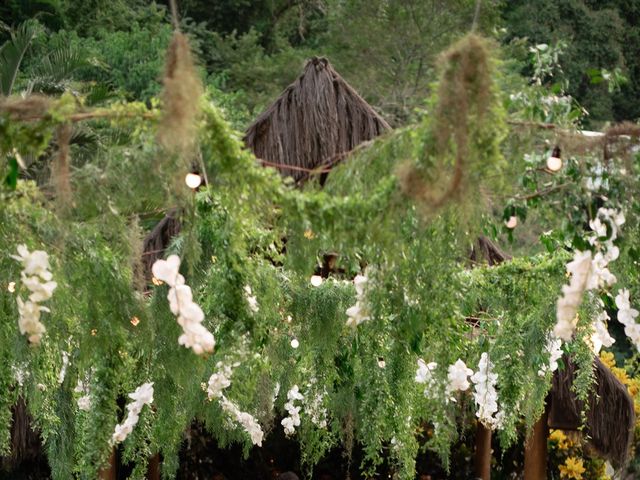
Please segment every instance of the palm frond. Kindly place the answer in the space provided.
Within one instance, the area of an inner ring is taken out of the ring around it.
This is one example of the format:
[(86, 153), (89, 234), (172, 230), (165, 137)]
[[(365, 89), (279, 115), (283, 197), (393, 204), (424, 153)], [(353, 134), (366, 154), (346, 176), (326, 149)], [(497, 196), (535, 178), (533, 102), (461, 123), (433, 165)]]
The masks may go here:
[(102, 104), (109, 100), (117, 97), (117, 92), (113, 88), (108, 85), (104, 83), (98, 83), (91, 85), (85, 98), (85, 105), (90, 107)]
[(11, 94), (21, 63), (28, 48), (34, 38), (38, 35), (41, 30), (40, 24), (34, 20), (29, 20), (19, 25), (17, 29), (11, 33), (11, 39), (5, 42), (0, 48), (0, 93), (7, 96)]
[(28, 90), (48, 94), (61, 93), (69, 88), (74, 73), (79, 69), (89, 64), (85, 56), (78, 50), (69, 46), (66, 46), (55, 49), (42, 58), (36, 67), (34, 73), (29, 82), (29, 86)]
[(61, 81), (69, 78), (80, 68), (88, 65), (87, 58), (78, 50), (69, 46), (65, 46), (52, 51), (43, 58), (37, 69), (38, 73), (43, 76), (48, 77), (55, 81)]

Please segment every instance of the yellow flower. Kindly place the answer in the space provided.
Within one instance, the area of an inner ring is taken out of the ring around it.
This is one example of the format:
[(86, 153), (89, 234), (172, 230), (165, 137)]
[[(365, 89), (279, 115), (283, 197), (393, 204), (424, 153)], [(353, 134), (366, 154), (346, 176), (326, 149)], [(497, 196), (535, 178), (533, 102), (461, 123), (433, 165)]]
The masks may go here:
[(602, 351), (600, 354), (600, 359), (607, 367), (611, 369), (615, 367), (616, 366), (615, 361), (614, 354), (611, 352), (606, 351)]
[(309, 240), (314, 238), (315, 236), (314, 232), (310, 229), (306, 229), (304, 233), (304, 237)]
[(573, 446), (573, 442), (566, 436), (562, 430), (552, 430), (548, 438), (552, 442), (557, 443), (558, 449), (562, 450), (566, 450)]
[(566, 460), (564, 465), (559, 466), (559, 469), (561, 478), (566, 478), (576, 480), (583, 480), (582, 474), (586, 471), (583, 464), (583, 460), (573, 457), (568, 457)]
[(565, 440), (566, 440), (566, 435), (560, 430), (551, 430), (549, 437), (549, 440), (559, 443)]
[(640, 398), (638, 398), (638, 394), (640, 391), (640, 379), (636, 378), (630, 378), (627, 372), (624, 368), (620, 368), (616, 366), (614, 354), (610, 352), (604, 351), (600, 353), (600, 358), (604, 364), (608, 367), (620, 382), (626, 386), (630, 395), (634, 398), (634, 409), (636, 414), (640, 416)]

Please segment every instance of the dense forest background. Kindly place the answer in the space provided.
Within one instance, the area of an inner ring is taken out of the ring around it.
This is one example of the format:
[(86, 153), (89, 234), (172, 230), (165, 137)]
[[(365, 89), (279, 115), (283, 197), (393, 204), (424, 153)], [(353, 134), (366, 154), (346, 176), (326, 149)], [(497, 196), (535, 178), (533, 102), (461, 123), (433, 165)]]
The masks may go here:
[[(179, 2), (182, 29), (190, 35), (208, 89), (214, 93), (236, 127), (242, 129), (288, 84), (299, 74), (306, 57), (326, 55), (345, 78), (395, 127), (416, 120), (434, 78), (434, 65), (439, 52), (473, 25), (477, 2), (468, 0), (439, 1), (335, 0), (224, 0), (220, 1), (186, 0)], [(172, 31), (166, 3), (141, 0), (7, 0), (0, 5), (0, 43), (10, 37), (11, 29), (30, 19), (36, 19), (33, 43), (29, 46), (16, 84), (50, 93), (66, 89), (88, 94), (88, 101), (98, 102), (108, 97), (149, 100), (160, 90), (158, 76)], [(585, 126), (596, 129), (605, 122), (638, 119), (640, 109), (640, 2), (631, 0), (579, 0), (493, 1), (481, 2), (477, 28), (501, 42), (508, 53), (508, 71), (531, 78), (530, 46), (544, 44), (555, 47), (559, 69), (553, 79), (554, 90), (571, 95), (588, 114)]]

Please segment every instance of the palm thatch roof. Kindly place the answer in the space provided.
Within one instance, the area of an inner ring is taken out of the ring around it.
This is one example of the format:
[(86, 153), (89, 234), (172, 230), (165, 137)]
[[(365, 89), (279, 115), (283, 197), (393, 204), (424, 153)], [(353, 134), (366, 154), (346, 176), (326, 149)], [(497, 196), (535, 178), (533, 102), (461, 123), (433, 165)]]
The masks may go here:
[(480, 235), (472, 247), (469, 258), (473, 264), (480, 264), (485, 262), (490, 266), (497, 265), (512, 258), (510, 255), (503, 251), (493, 242), (487, 237), (483, 235)]
[[(635, 419), (634, 402), (627, 389), (598, 357), (594, 356), (593, 363), (595, 378), (594, 384), (588, 398), (588, 405), (579, 399), (572, 389), (578, 366), (565, 354), (563, 360), (564, 367), (554, 372), (553, 383), (547, 401), (549, 409), (549, 426), (556, 429), (567, 430), (579, 430), (582, 426), (582, 412), (586, 414), (585, 432), (590, 446), (601, 456), (611, 462), (614, 467), (619, 468), (626, 463), (634, 434)], [(504, 252), (494, 243), (486, 237), (479, 237), (471, 250), (470, 258), (473, 264), (486, 263), (491, 266), (510, 260), (511, 256)]]
[[(586, 433), (589, 439), (589, 443), (599, 455), (610, 461), (614, 467), (619, 468), (625, 464), (633, 438), (635, 421), (634, 403), (626, 388), (600, 359), (594, 357), (595, 381), (586, 406)], [(549, 422), (551, 427), (566, 430), (578, 430), (582, 424), (581, 414), (585, 407), (584, 403), (578, 399), (572, 388), (577, 369), (575, 363), (565, 355), (563, 359), (565, 367), (555, 372), (550, 398), (550, 409)]]
[(181, 229), (181, 224), (176, 210), (170, 210), (165, 216), (145, 237), (143, 241), (143, 247), (142, 266), (144, 277), (149, 282), (152, 277), (151, 269), (156, 260), (164, 258), (164, 254), (172, 239), (180, 233)]
[(15, 471), (22, 465), (31, 465), (37, 473), (40, 465), (47, 463), (44, 454), (42, 446), (42, 440), (39, 429), (35, 425), (23, 398), (19, 397), (16, 403), (12, 408), (12, 420), (10, 432), (11, 444), (11, 453), (6, 456), (0, 456), (0, 478), (4, 478), (3, 473)]
[(332, 165), (334, 161), (360, 144), (377, 136), (391, 128), (387, 123), (333, 68), (327, 59), (315, 57), (307, 61), (302, 75), (283, 92), (274, 103), (263, 112), (248, 128), (244, 140), (247, 147), (266, 164), (275, 164), (283, 175), (291, 176), (298, 182), (307, 177), (309, 169)]

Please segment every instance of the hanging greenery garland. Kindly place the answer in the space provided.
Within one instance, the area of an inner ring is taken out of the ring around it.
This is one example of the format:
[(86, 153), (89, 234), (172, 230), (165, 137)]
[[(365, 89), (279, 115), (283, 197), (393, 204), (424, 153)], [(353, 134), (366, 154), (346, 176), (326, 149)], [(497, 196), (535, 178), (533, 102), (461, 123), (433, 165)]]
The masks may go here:
[[(157, 110), (138, 104), (120, 104), (95, 112), (78, 111), (66, 96), (24, 111), (9, 101), (0, 104), (0, 156), (43, 152), (57, 126), (88, 119), (129, 131), (127, 144), (110, 146), (72, 174), (71, 183), (76, 209), (62, 212), (51, 204), (54, 194), (30, 181), (19, 181), (0, 190), (0, 272), (0, 454), (10, 452), (11, 407), (23, 397), (42, 437), (55, 478), (95, 478), (107, 463), (114, 443), (123, 442), (125, 461), (134, 464), (133, 478), (143, 478), (150, 455), (161, 452), (163, 475), (171, 479), (178, 467), (178, 453), (184, 431), (194, 419), (200, 419), (221, 446), (240, 441), (247, 452), (277, 428), (300, 441), (302, 461), (308, 472), (335, 445), (364, 447), (363, 474), (373, 476), (386, 459), (400, 478), (414, 478), (416, 457), (426, 428), (433, 432), (425, 443), (448, 465), (450, 448), (465, 423), (474, 417), (496, 431), (505, 448), (541, 416), (562, 348), (579, 365), (573, 392), (585, 401), (593, 382), (592, 323), (600, 297), (612, 300), (611, 281), (578, 283), (582, 258), (619, 257), (618, 278), (628, 280), (635, 269), (636, 239), (618, 246), (619, 210), (598, 210), (589, 218), (594, 235), (574, 221), (572, 232), (585, 247), (582, 254), (557, 234), (557, 249), (492, 265), (471, 265), (469, 253), (478, 236), (502, 223), (493, 219), (495, 203), (486, 192), (509, 195), (505, 114), (494, 78), (499, 75), (485, 40), (469, 35), (443, 55), (443, 74), (431, 102), (433, 113), (418, 125), (386, 134), (332, 170), (324, 189), (312, 182), (299, 191), (257, 163), (208, 98), (200, 99), (198, 116), (191, 109), (179, 123), (187, 136), (195, 133), (208, 183), (193, 192), (182, 184), (185, 157), (175, 161), (176, 149), (191, 160), (192, 141), (168, 151), (170, 122), (162, 116), (163, 147), (156, 145)], [(177, 208), (183, 228), (152, 268), (153, 282), (140, 289), (140, 219)], [(637, 341), (633, 300), (638, 294), (637, 280), (615, 296), (619, 319)], [(337, 268), (326, 279), (315, 276), (318, 262), (326, 252), (338, 252)], [(624, 211), (632, 232), (637, 230), (637, 208)], [(47, 300), (46, 331), (34, 320)], [(507, 206), (509, 219), (523, 213), (516, 200)], [(622, 207), (623, 200), (613, 196), (608, 208)], [(19, 296), (29, 290), (35, 297), (25, 304)], [(177, 42), (172, 56), (186, 47)], [(552, 332), (563, 340), (561, 348)]]

